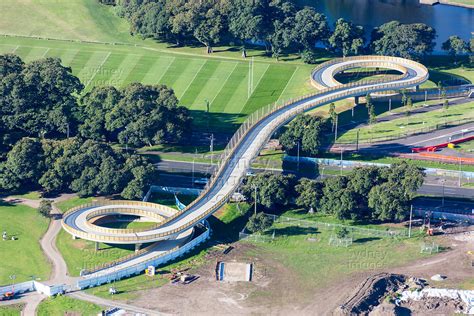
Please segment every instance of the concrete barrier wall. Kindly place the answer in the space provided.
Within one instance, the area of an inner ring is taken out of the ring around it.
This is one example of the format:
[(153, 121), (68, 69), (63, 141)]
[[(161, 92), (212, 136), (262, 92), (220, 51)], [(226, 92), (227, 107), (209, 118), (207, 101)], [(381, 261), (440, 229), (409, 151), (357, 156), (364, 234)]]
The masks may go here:
[(199, 236), (183, 246), (174, 250), (168, 252), (163, 255), (120, 270), (118, 270), (102, 275), (95, 277), (86, 278), (77, 282), (77, 286), (79, 289), (83, 289), (97, 286), (115, 281), (135, 275), (138, 275), (144, 271), (149, 265), (158, 266), (164, 264), (181, 256), (188, 252), (209, 238), (211, 231), (207, 224), (207, 230)]
[[(338, 160), (334, 159), (318, 158), (306, 157), (300, 157), (300, 163), (307, 163), (318, 164), (337, 167), (344, 167), (342, 168), (352, 167), (350, 168), (365, 166), (370, 166), (389, 167), (391, 164), (369, 162), (359, 161)], [(440, 175), (454, 177), (459, 177), (461, 172), (461, 178), (474, 179), (474, 172), (464, 171), (459, 171), (442, 169), (434, 168), (425, 168), (426, 174), (440, 176)], [(291, 162), (298, 162), (298, 157), (285, 155), (283, 160)]]
[(18, 283), (11, 285), (4, 286), (0, 287), (0, 295), (2, 295), (8, 292), (12, 291), (12, 287), (15, 293), (23, 293), (28, 292), (35, 291), (34, 281), (25, 281), (27, 282)]

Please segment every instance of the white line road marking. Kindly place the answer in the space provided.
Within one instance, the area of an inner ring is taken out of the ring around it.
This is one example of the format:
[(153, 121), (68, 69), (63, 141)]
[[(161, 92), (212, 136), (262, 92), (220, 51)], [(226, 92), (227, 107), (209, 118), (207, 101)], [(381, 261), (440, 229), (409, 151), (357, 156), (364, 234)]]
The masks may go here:
[(459, 130), (446, 134), (445, 134), (428, 139), (426, 139), (416, 142), (407, 145), (410, 146), (415, 145), (442, 138), (449, 136), (455, 135), (461, 133), (461, 132), (468, 133), (472, 132), (474, 129), (472, 129), (468, 128), (468, 129)]
[(93, 75), (91, 77), (86, 84), (84, 88), (87, 88), (88, 86), (92, 81), (96, 75), (105, 63), (111, 54), (111, 52), (108, 52), (108, 53), (104, 59), (101, 63), (97, 68)]
[(204, 66), (207, 62), (209, 60), (205, 60), (204, 62), (196, 72), (193, 78), (191, 79), (193, 80), (190, 80), (188, 85), (184, 91), (181, 95), (177, 98), (180, 99), (184, 96), (186, 92), (189, 88), (194, 80), (195, 80), (197, 76), (200, 72)]
[(217, 97), (220, 93), (230, 77), (234, 72), (238, 64), (239, 63), (235, 63), (234, 67), (230, 73), (229, 74), (224, 81), (222, 86), (221, 87), (218, 91), (216, 95), (213, 98), (210, 103), (210, 107), (211, 106)]

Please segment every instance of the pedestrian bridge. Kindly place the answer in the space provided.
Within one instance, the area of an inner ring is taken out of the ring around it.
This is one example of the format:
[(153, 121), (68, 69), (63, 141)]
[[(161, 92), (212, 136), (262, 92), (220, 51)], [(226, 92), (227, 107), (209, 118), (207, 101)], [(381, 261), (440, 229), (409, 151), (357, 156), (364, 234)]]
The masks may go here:
[[(211, 178), (207, 186), (197, 199), (180, 212), (152, 203), (124, 201), (114, 201), (83, 205), (70, 210), (63, 215), (62, 227), (73, 236), (93, 241), (117, 244), (141, 244), (167, 240), (170, 247), (178, 249), (188, 243), (190, 231), (226, 203), (234, 191), (240, 184), (253, 160), (274, 132), (299, 114), (342, 99), (363, 96), (367, 94), (398, 90), (418, 86), (428, 79), (428, 69), (417, 62), (401, 58), (381, 56), (358, 56), (334, 59), (319, 65), (312, 72), (310, 78), (312, 85), (321, 90), (314, 93), (302, 96), (279, 105), (275, 103), (262, 108), (248, 117), (231, 139), (223, 153), (215, 173)], [(101, 212), (134, 213), (139, 216), (154, 217), (156, 224), (146, 229), (135, 230), (105, 229), (91, 223), (91, 219), (106, 213)], [(333, 78), (340, 71), (358, 67), (386, 68), (396, 70), (401, 74), (374, 80), (360, 81), (342, 85)]]

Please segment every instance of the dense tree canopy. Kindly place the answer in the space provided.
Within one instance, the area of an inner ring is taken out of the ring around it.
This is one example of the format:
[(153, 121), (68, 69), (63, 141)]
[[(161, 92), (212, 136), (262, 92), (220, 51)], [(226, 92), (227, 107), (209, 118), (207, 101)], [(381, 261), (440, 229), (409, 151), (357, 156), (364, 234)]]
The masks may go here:
[(249, 200), (254, 201), (255, 187), (257, 191), (257, 203), (269, 209), (273, 208), (277, 206), (287, 205), (290, 201), (293, 194), (294, 181), (294, 176), (290, 175), (272, 174), (274, 173), (264, 172), (246, 178), (242, 186), (242, 194)]
[(68, 129), (73, 127), (76, 122), (74, 114), (77, 108), (76, 95), (82, 91), (83, 86), (77, 77), (72, 74), (71, 68), (62, 66), (58, 58), (45, 58), (26, 64), (17, 56), (8, 54), (0, 56), (0, 71), (2, 75), (0, 79), (0, 124), (10, 132), (17, 132), (24, 136), (40, 136), (66, 134)]
[(373, 52), (380, 55), (384, 55), (397, 56), (407, 58), (419, 58), (432, 52), (435, 46), (436, 31), (432, 28), (422, 23), (406, 24), (402, 24), (397, 21), (390, 21), (373, 30), (370, 46)]
[(468, 43), (463, 40), (458, 36), (450, 36), (446, 41), (442, 43), (442, 49), (446, 51), (449, 54), (454, 57), (458, 55), (460, 55), (469, 51), (469, 47)]
[(361, 49), (364, 45), (364, 31), (362, 26), (357, 26), (352, 23), (341, 18), (336, 21), (334, 31), (329, 39), (329, 43), (333, 49), (337, 52), (341, 52), (344, 57), (350, 54), (357, 55)]
[(322, 140), (322, 132), (326, 127), (326, 122), (319, 117), (308, 115), (300, 115), (290, 123), (284, 132), (279, 137), (280, 143), (287, 153), (295, 154), (299, 145), (299, 147), (301, 152), (311, 155), (315, 155), (319, 153)]
[(156, 169), (141, 156), (127, 154), (123, 152), (114, 150), (110, 145), (90, 140), (83, 142), (76, 138), (60, 141), (22, 138), (7, 155), (7, 160), (0, 164), (0, 187), (2, 191), (17, 191), (21, 189), (41, 189), (47, 192), (54, 192), (73, 191), (82, 196), (99, 195), (107, 195), (119, 193), (126, 198), (141, 198), (151, 182), (156, 176)]

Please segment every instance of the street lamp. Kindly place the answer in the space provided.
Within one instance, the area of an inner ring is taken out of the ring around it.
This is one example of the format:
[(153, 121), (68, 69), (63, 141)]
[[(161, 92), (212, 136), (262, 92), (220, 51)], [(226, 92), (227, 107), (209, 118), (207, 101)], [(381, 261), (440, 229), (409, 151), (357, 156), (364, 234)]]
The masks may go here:
[(254, 215), (256, 215), (257, 211), (257, 186), (255, 185), (253, 185), (254, 193)]

